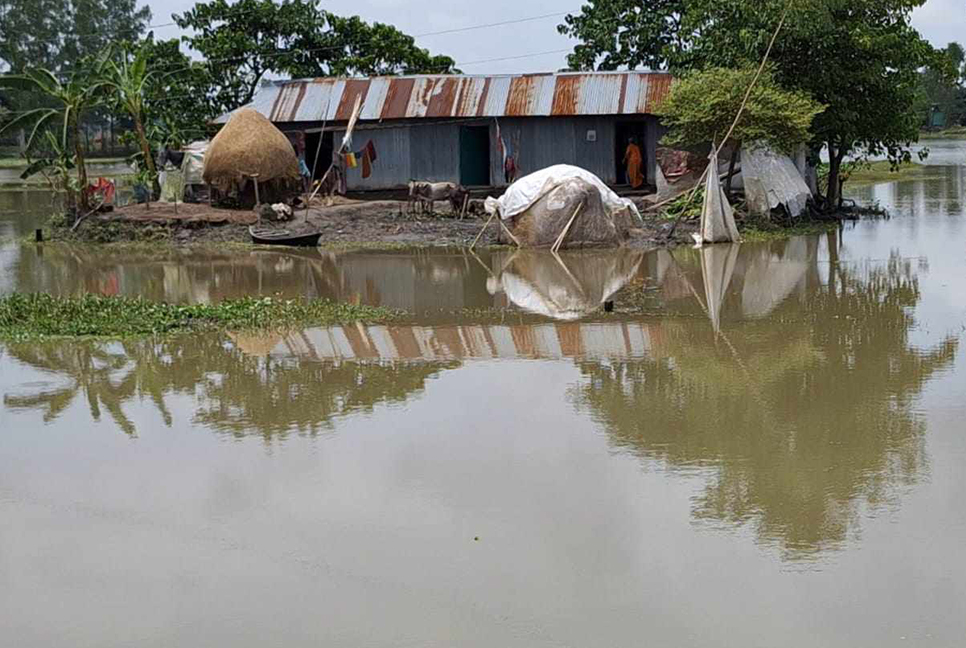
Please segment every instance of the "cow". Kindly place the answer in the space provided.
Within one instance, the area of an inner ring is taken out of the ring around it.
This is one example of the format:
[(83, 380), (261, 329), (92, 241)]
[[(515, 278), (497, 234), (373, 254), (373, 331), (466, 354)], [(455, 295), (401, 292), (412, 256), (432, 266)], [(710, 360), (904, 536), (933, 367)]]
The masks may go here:
[(449, 182), (434, 183), (415, 181), (409, 181), (409, 209), (411, 213), (428, 208), (429, 214), (435, 214), (435, 202), (441, 200), (448, 200), (454, 213), (461, 214), (465, 202), (469, 195), (468, 191), (460, 185)]

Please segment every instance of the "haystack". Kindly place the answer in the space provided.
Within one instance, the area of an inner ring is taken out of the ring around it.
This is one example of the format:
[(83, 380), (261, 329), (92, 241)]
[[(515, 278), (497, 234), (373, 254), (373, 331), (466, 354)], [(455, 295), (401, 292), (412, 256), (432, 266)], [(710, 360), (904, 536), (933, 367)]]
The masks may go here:
[(294, 148), (286, 136), (265, 117), (254, 109), (242, 108), (234, 113), (228, 122), (211, 142), (205, 157), (204, 181), (224, 194), (236, 192), (253, 196), (249, 180), (252, 175), (258, 174), (259, 189), (264, 189), (261, 196), (262, 202), (285, 199), (279, 196), (299, 184), (299, 164)]

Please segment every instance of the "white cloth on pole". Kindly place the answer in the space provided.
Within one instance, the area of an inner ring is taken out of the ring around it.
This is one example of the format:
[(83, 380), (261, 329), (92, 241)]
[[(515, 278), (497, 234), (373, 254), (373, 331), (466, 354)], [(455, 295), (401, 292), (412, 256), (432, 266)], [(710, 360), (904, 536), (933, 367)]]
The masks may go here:
[(718, 167), (716, 157), (712, 154), (708, 171), (706, 175), (705, 192), (701, 221), (701, 233), (695, 237), (699, 243), (735, 243), (740, 241), (740, 236), (735, 222), (733, 210), (721, 185), (718, 175), (715, 171)]

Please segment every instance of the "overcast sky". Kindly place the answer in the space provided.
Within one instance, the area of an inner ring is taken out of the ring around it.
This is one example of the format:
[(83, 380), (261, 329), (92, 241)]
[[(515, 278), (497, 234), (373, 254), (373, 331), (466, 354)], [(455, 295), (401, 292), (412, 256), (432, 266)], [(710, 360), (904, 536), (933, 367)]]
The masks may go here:
[[(564, 13), (576, 11), (582, 0), (329, 0), (322, 3), (325, 8), (337, 14), (361, 16), (365, 20), (389, 23), (412, 35), (477, 26), (550, 14), (560, 15), (508, 26), (476, 29), (454, 34), (420, 37), (416, 42), (433, 52), (452, 56), (464, 72), (475, 74), (556, 71), (565, 65), (565, 52), (573, 44), (555, 31)], [(966, 4), (961, 0), (930, 0), (915, 13), (914, 25), (935, 45), (942, 46), (953, 40), (966, 41)], [(141, 0), (152, 8), (155, 24), (170, 22), (171, 13), (184, 11), (196, 3), (192, 0)], [(176, 26), (154, 29), (158, 37), (169, 38), (180, 35)]]

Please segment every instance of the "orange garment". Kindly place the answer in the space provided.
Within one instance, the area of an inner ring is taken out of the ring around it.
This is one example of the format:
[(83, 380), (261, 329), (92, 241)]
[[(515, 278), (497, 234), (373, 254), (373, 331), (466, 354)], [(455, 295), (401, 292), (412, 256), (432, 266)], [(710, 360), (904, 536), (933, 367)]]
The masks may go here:
[(625, 153), (624, 160), (627, 166), (627, 180), (631, 187), (635, 189), (643, 185), (644, 181), (644, 177), (641, 171), (643, 162), (643, 158), (641, 150), (635, 143), (629, 143)]

